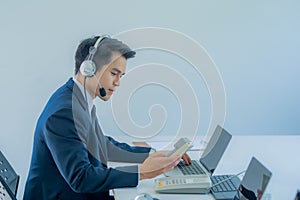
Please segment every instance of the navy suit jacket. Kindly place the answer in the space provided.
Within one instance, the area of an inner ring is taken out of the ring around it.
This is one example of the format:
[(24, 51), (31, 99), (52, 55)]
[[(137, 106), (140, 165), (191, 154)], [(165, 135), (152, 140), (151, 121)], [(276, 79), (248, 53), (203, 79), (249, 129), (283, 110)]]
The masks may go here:
[(109, 190), (114, 188), (127, 187), (135, 187), (138, 183), (138, 165), (116, 168), (107, 168), (107, 161), (134, 162), (143, 162), (149, 153), (150, 149), (145, 147), (133, 147), (123, 143), (119, 143), (110, 137), (104, 136), (95, 115), (95, 110), (92, 111), (92, 117), (90, 117), (87, 104), (80, 90), (71, 78), (67, 83), (57, 90), (50, 98), (39, 118), (35, 130), (32, 156), (29, 173), (26, 183), (24, 194), (24, 200), (60, 199), (63, 200), (68, 199), (72, 200), (105, 199), (109, 198)]

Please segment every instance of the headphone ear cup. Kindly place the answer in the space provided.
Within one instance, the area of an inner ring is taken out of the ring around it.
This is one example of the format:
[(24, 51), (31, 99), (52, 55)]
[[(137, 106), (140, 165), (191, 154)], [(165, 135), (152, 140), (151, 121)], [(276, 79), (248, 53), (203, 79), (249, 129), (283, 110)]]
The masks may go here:
[(82, 75), (86, 77), (90, 77), (94, 75), (96, 71), (96, 67), (95, 63), (91, 60), (87, 60), (83, 61), (80, 67), (80, 71)]

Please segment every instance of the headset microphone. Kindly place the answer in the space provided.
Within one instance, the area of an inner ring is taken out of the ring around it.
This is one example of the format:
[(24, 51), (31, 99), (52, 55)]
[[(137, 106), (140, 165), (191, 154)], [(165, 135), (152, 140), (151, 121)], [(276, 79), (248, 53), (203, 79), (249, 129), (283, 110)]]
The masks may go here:
[(81, 74), (85, 77), (95, 77), (98, 83), (99, 87), (99, 92), (101, 97), (105, 97), (106, 96), (106, 92), (104, 88), (102, 87), (101, 86), (98, 79), (95, 75), (96, 69), (90, 62), (94, 62), (90, 60), (87, 60), (83, 62), (80, 68), (80, 70)]
[(91, 75), (97, 80), (98, 83), (100, 96), (103, 97), (107, 96), (106, 95), (106, 89), (105, 91), (104, 87), (101, 87), (100, 82), (100, 81), (95, 75)]
[(105, 97), (106, 96), (106, 92), (104, 88), (103, 87), (99, 89), (99, 90), (101, 97)]
[[(80, 67), (80, 71), (83, 76), (86, 77), (90, 77), (95, 76), (96, 70), (96, 65), (94, 61), (93, 60), (94, 55), (95, 55), (100, 44), (103, 39), (110, 38), (110, 36), (108, 35), (103, 35), (98, 38), (93, 46), (89, 49), (89, 53), (86, 60), (83, 61)], [(106, 96), (106, 92), (104, 88), (100, 86), (99, 80), (97, 80), (99, 87), (99, 92), (101, 97), (105, 97)]]
[(102, 87), (101, 86), (99, 82), (98, 81), (99, 88), (99, 92), (101, 97), (105, 97), (106, 95), (106, 90)]

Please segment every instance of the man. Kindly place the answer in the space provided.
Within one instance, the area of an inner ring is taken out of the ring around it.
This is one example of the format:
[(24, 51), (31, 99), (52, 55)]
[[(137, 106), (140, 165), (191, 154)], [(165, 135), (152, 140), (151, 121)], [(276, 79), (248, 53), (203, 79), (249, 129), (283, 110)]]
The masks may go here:
[[(180, 156), (167, 157), (166, 153), (160, 152), (150, 153), (151, 148), (143, 147), (134, 147), (115, 141), (112, 137), (104, 136), (97, 120), (95, 108), (92, 101), (97, 97), (105, 101), (109, 100), (120, 84), (120, 79), (125, 73), (127, 59), (134, 57), (135, 53), (128, 46), (117, 40), (106, 37), (97, 37), (83, 40), (78, 47), (75, 57), (75, 77), (70, 79), (52, 95), (38, 120), (35, 132), (31, 164), (25, 188), (24, 200), (45, 199), (70, 199), (75, 200), (80, 199), (114, 199), (109, 194), (109, 190), (115, 188), (136, 186), (140, 180), (154, 177), (174, 168), (180, 160)], [(107, 168), (107, 161), (135, 162), (142, 163), (138, 166), (131, 166), (119, 168)], [(189, 156), (185, 155), (183, 160), (190, 162)]]

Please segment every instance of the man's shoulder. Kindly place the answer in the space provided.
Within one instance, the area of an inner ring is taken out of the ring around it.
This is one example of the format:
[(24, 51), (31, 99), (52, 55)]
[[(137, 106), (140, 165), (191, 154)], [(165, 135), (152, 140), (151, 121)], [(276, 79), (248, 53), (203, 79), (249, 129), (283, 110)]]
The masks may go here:
[(72, 96), (73, 90), (69, 79), (69, 81), (60, 87), (53, 93), (49, 99), (48, 103), (47, 101), (47, 106), (53, 107), (57, 107), (61, 106), (66, 107), (70, 107), (72, 104)]
[(87, 105), (85, 105), (86, 103), (82, 97), (81, 90), (77, 89), (72, 79), (69, 79), (66, 83), (56, 90), (51, 96), (45, 106), (41, 114), (39, 120), (40, 118), (39, 122), (44, 122), (48, 121), (48, 119), (55, 115), (56, 116), (62, 116), (69, 117), (85, 115), (83, 114), (84, 112), (85, 114)]
[(74, 85), (74, 83), (70, 78), (65, 84), (60, 87), (51, 95), (42, 112), (40, 118), (41, 116), (44, 120), (46, 119), (50, 116), (59, 111), (63, 109), (72, 109), (72, 85), (72, 81)]

